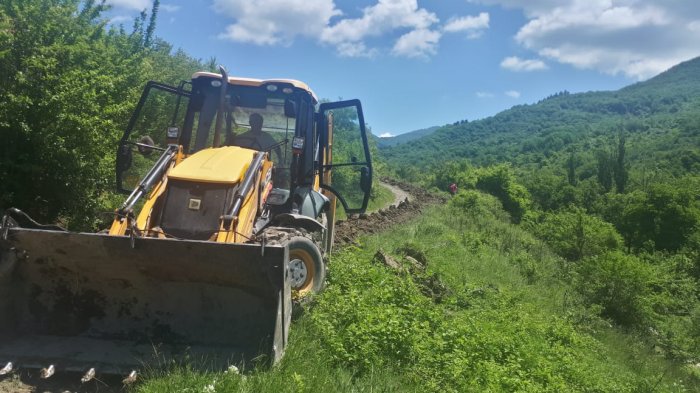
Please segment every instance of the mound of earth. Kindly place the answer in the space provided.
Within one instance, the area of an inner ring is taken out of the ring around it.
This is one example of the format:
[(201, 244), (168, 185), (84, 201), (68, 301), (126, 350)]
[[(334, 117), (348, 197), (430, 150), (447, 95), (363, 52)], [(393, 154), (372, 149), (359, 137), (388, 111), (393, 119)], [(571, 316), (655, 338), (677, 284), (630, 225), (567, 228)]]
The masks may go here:
[(353, 215), (346, 220), (338, 221), (335, 228), (335, 232), (334, 247), (340, 247), (354, 243), (355, 239), (362, 235), (380, 232), (400, 223), (405, 222), (421, 214), (423, 208), (435, 204), (446, 202), (446, 197), (431, 193), (419, 187), (406, 183), (391, 179), (382, 179), (382, 181), (407, 192), (410, 196), (396, 206), (392, 205), (386, 208), (370, 214)]

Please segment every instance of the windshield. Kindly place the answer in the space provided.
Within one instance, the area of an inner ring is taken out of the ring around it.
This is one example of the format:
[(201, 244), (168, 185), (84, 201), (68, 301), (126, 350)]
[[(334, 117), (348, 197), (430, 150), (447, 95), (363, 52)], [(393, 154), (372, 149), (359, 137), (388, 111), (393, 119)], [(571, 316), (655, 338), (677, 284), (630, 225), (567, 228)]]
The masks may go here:
[[(289, 188), (289, 168), (291, 164), (291, 140), (295, 134), (296, 118), (285, 116), (285, 102), (295, 100), (294, 95), (280, 92), (271, 92), (263, 87), (229, 85), (226, 94), (220, 139), (220, 145), (239, 146), (259, 151), (267, 151), (275, 165), (275, 187)], [(220, 87), (220, 79), (207, 79), (193, 81), (194, 88), (187, 120), (182, 134), (191, 136), (182, 141), (186, 143), (185, 150), (191, 154), (214, 145), (214, 131), (219, 107)]]

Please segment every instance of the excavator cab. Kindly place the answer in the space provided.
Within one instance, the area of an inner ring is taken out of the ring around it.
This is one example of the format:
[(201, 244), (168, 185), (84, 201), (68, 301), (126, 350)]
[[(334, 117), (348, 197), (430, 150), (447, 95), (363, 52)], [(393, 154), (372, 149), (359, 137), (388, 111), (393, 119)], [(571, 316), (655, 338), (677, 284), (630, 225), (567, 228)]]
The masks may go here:
[(85, 378), (105, 373), (124, 373), (130, 381), (137, 369), (154, 359), (187, 358), (198, 368), (216, 369), (257, 360), (273, 364), (281, 358), (287, 343), (291, 319), (292, 296), (302, 297), (320, 290), (324, 282), (327, 256), (332, 248), (336, 201), (350, 214), (366, 210), (372, 183), (372, 166), (361, 103), (357, 100), (321, 104), (306, 84), (293, 80), (264, 80), (228, 77), (223, 69), (221, 74), (199, 72), (178, 87), (148, 82), (116, 150), (116, 186), (126, 197), (107, 233), (76, 233), (41, 226), (19, 227), (16, 209), (8, 211), (0, 222), (0, 355), (0, 362), (14, 368), (42, 368), (48, 374), (65, 370), (85, 372)]

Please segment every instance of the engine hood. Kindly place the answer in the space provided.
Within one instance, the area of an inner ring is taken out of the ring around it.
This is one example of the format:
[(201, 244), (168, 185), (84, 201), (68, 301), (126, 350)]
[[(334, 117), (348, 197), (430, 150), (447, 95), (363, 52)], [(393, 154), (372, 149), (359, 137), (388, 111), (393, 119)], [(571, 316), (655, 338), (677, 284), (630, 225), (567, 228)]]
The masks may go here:
[(227, 146), (225, 147), (204, 149), (186, 158), (169, 172), (168, 178), (173, 179), (201, 182), (231, 184), (241, 182), (247, 169), (254, 157), (255, 151), (235, 146)]

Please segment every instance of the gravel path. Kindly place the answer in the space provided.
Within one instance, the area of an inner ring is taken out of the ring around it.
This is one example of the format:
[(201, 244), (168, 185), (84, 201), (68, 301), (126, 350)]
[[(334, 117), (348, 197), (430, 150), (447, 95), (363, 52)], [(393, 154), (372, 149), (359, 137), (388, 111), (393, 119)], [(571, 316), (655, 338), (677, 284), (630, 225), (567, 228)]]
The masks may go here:
[(390, 184), (380, 180), (379, 184), (389, 189), (395, 196), (394, 200), (391, 205), (397, 207), (402, 202), (406, 200), (411, 201), (413, 199), (409, 193), (405, 190), (401, 188), (396, 185)]

